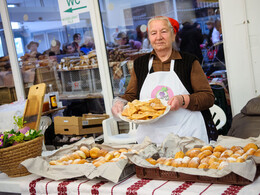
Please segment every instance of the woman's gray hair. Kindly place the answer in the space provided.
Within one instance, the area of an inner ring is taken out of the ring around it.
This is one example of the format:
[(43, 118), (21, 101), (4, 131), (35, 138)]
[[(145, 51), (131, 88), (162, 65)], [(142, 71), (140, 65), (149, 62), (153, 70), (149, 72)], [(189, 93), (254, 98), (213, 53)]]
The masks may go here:
[(148, 21), (147, 27), (149, 32), (149, 27), (151, 22), (155, 20), (163, 20), (167, 22), (168, 26), (171, 30), (172, 33), (174, 33), (174, 31), (173, 27), (168, 18), (169, 17), (163, 16), (156, 16), (152, 18)]

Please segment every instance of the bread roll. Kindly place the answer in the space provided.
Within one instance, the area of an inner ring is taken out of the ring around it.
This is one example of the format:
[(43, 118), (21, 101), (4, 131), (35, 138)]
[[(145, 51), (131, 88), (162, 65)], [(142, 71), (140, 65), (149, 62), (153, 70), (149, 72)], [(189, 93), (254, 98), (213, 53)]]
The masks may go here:
[(207, 150), (211, 150), (209, 151), (213, 152), (213, 147), (209, 145), (205, 146), (204, 145), (201, 149), (201, 151)]
[(120, 154), (121, 155), (117, 150), (114, 154), (114, 158), (119, 158)]
[(209, 167), (210, 166), (206, 163), (202, 163), (197, 167), (200, 169), (205, 169)]
[(234, 154), (236, 151), (243, 149), (239, 146), (233, 146), (229, 149), (233, 151)]
[(73, 154), (69, 154), (68, 157), (70, 160), (75, 160), (75, 158)]
[(124, 148), (117, 150), (121, 153), (127, 153), (129, 151), (127, 149)]
[(241, 155), (239, 154), (232, 154), (230, 157), (237, 159), (239, 157), (241, 157)]
[(243, 149), (239, 150), (238, 150), (234, 153), (237, 154), (243, 155), (245, 153)]
[(253, 143), (250, 143), (246, 145), (243, 149), (246, 153), (250, 148), (254, 148), (256, 151), (258, 149), (257, 145)]
[(148, 161), (150, 164), (155, 165), (157, 163), (156, 160), (155, 160), (152, 158), (147, 158), (146, 161)]
[(82, 151), (85, 153), (87, 159), (89, 156), (90, 156), (88, 147), (84, 146), (81, 146), (80, 149)]
[(191, 158), (187, 156), (185, 156), (182, 160), (181, 167), (188, 167), (188, 163), (190, 162)]
[(230, 157), (233, 153), (233, 151), (231, 150), (225, 150), (221, 155), (220, 157), (225, 157), (226, 158)]
[(182, 158), (186, 155), (181, 151), (180, 151), (176, 153), (174, 158), (176, 159), (181, 158)]
[(69, 161), (70, 159), (68, 155), (65, 155), (61, 157), (58, 161), (58, 162)]
[(87, 160), (85, 159), (76, 159), (70, 164), (83, 164), (87, 163)]
[(191, 168), (197, 168), (199, 166), (200, 162), (200, 161), (199, 157), (193, 157), (188, 164), (188, 167)]
[(88, 151), (90, 152), (90, 157), (94, 159), (98, 158), (99, 157), (99, 153), (100, 149), (98, 147), (94, 147), (90, 149), (92, 150)]
[(260, 157), (260, 149), (258, 149), (254, 154), (254, 156)]
[(108, 152), (108, 151), (104, 149), (100, 149), (102, 150), (99, 150), (99, 154), (97, 155), (105, 157)]
[(76, 151), (76, 152), (82, 159), (86, 159), (86, 155), (83, 151), (79, 150)]
[(209, 160), (208, 163), (210, 165), (215, 162), (218, 162), (220, 160), (216, 157), (211, 155)]
[(191, 157), (189, 158), (197, 157), (197, 156), (201, 151), (201, 149), (199, 148), (195, 148), (188, 150), (185, 154), (185, 155)]
[(253, 148), (249, 148), (251, 149), (247, 150), (246, 154), (250, 155), (254, 155), (254, 154), (256, 151), (257, 150)]
[(233, 158), (234, 157), (229, 157), (228, 159), (227, 157), (227, 162), (230, 163), (236, 162), (237, 159)]
[(220, 145), (219, 145), (215, 147), (213, 151), (214, 152), (221, 152), (221, 153), (225, 151), (226, 149), (226, 148)]
[(165, 162), (166, 158), (162, 157), (158, 159), (157, 159), (156, 163), (157, 161), (157, 164), (163, 164)]
[(213, 152), (212, 156), (213, 155), (216, 156), (218, 159), (220, 157), (222, 153), (220, 152)]
[(172, 162), (171, 166), (176, 167), (180, 167), (182, 163), (182, 160), (184, 159), (180, 158), (176, 158), (178, 159), (173, 159)]
[(211, 169), (218, 169), (218, 168), (220, 164), (219, 162), (213, 162), (211, 165), (210, 164), (208, 168)]
[(92, 164), (97, 167), (98, 167), (105, 163), (106, 163), (106, 161), (104, 157), (102, 158), (98, 161), (97, 161), (94, 163)]
[(228, 166), (228, 162), (227, 161), (223, 161), (219, 164), (218, 169), (220, 170), (227, 166)]
[(57, 165), (58, 163), (58, 161), (50, 161), (49, 164), (52, 165)]
[(247, 159), (249, 155), (246, 153), (244, 153), (241, 157), (245, 159), (246, 160)]
[(163, 164), (167, 166), (171, 166), (173, 161), (173, 158), (167, 158), (164, 162)]
[(245, 159), (242, 157), (238, 157), (236, 160), (236, 162), (243, 163), (241, 162), (245, 162)]
[(206, 157), (211, 155), (213, 153), (209, 150), (205, 150), (203, 151), (200, 153), (199, 153), (197, 157), (201, 159), (205, 158)]
[(208, 164), (209, 160), (211, 157), (212, 156), (208, 156), (206, 157), (202, 159), (201, 159), (200, 163), (204, 163)]
[(92, 161), (93, 164), (103, 159), (105, 159), (105, 158), (101, 156), (102, 157), (99, 157)]
[(110, 152), (106, 154), (105, 159), (107, 162), (113, 159), (114, 157), (113, 153)]

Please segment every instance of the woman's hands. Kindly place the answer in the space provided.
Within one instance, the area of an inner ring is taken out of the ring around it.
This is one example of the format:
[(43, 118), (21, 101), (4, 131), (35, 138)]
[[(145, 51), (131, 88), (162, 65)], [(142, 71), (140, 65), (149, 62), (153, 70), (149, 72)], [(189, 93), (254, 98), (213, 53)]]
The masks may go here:
[(112, 110), (111, 108), (112, 113), (115, 118), (119, 119), (119, 118), (118, 114), (122, 112), (123, 111), (123, 107), (127, 104), (127, 101), (121, 98), (117, 97), (113, 100), (112, 106)]
[(170, 99), (168, 102), (168, 106), (169, 104), (171, 108), (170, 109), (170, 110), (175, 111), (181, 108), (187, 108), (190, 98), (189, 100), (189, 95), (179, 95), (175, 96), (171, 98)]

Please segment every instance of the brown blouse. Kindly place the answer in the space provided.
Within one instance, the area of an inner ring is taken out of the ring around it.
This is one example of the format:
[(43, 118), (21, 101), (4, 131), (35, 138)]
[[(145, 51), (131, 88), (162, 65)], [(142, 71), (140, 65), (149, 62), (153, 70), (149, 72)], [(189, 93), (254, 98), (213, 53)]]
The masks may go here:
[[(214, 95), (212, 90), (209, 84), (205, 74), (202, 69), (200, 63), (196, 60), (195, 60), (192, 65), (191, 76), (191, 82), (194, 93), (190, 94), (190, 101), (188, 106), (187, 109), (194, 111), (200, 111), (205, 110), (212, 106), (214, 103)], [(170, 69), (170, 64), (172, 59), (183, 59), (178, 51), (173, 50), (171, 56), (166, 61), (162, 62), (156, 54), (154, 50), (151, 52), (151, 56), (153, 56), (153, 68), (154, 72), (159, 71), (169, 71)], [(133, 67), (130, 80), (127, 88), (125, 94), (120, 97), (129, 101), (133, 101), (133, 100), (138, 98), (137, 95), (137, 78), (135, 72)]]

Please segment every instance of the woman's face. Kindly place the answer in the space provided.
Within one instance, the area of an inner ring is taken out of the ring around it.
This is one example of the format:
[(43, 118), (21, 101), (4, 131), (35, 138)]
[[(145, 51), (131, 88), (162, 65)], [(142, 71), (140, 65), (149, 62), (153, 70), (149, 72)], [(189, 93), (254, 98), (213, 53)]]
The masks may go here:
[(167, 21), (163, 20), (154, 20), (150, 23), (149, 30), (149, 39), (151, 44), (155, 51), (172, 50), (172, 43), (174, 42), (175, 38), (176, 35), (172, 32), (168, 25)]
[(32, 51), (37, 51), (37, 47), (38, 49), (37, 44), (31, 44), (30, 49)]

